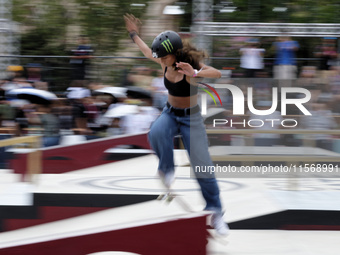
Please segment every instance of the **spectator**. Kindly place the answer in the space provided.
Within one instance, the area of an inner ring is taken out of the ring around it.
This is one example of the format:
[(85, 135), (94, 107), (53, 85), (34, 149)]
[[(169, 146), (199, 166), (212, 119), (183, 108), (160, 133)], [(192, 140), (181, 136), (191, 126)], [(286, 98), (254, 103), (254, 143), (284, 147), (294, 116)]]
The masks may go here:
[(140, 106), (139, 105), (138, 110), (139, 111), (134, 114), (130, 114), (125, 116), (122, 120), (122, 121), (121, 125), (123, 129), (125, 134), (130, 134), (148, 131), (149, 130), (152, 123), (157, 117), (159, 115), (159, 111), (156, 108), (147, 106)]
[(71, 58), (70, 63), (73, 70), (72, 73), (72, 77), (71, 75), (72, 80), (85, 80), (87, 68), (88, 68), (88, 59), (90, 58), (93, 53), (93, 49), (91, 45), (90, 46), (88, 37), (82, 35), (79, 39), (79, 45), (76, 50), (72, 50), (74, 56)]
[(328, 84), (330, 77), (333, 73), (332, 69), (336, 66), (337, 62), (338, 54), (336, 48), (336, 38), (328, 37), (324, 37), (321, 45), (317, 47), (316, 52), (313, 54), (320, 59), (319, 66), (318, 65), (319, 71), (319, 76), (323, 84)]
[(107, 136), (113, 136), (120, 135), (124, 134), (123, 128), (121, 126), (121, 118), (113, 118), (111, 121), (110, 126), (107, 128), (106, 133)]
[(24, 76), (24, 70), (22, 66), (8, 66), (7, 68), (8, 76), (7, 80), (6, 80), (2, 83), (1, 88), (7, 91), (7, 90), (19, 88), (23, 88), (32, 87), (32, 85), (28, 82)]
[(265, 50), (261, 48), (258, 48), (259, 40), (255, 38), (251, 38), (247, 40), (247, 43), (246, 47), (240, 49), (241, 57), (241, 62), (240, 67), (244, 69), (245, 69), (245, 77), (248, 78), (252, 78), (257, 76), (257, 73), (262, 71), (264, 67), (263, 58), (263, 57)]
[(330, 89), (334, 96), (335, 95), (340, 95), (340, 66), (333, 66), (332, 68), (333, 72), (330, 74), (329, 79)]
[(329, 37), (325, 37), (324, 39), (323, 37), (322, 45), (317, 47), (316, 52), (313, 54), (317, 57), (320, 58), (319, 66), (319, 70), (330, 70), (332, 66), (334, 66), (337, 58), (336, 43), (336, 38)]
[(60, 125), (60, 130), (62, 134), (72, 134), (73, 123), (72, 108), (69, 101), (66, 99), (60, 99), (55, 103), (57, 104), (53, 109), (53, 111), (58, 117)]
[(42, 134), (43, 132), (43, 146), (45, 147), (58, 145), (59, 143), (60, 136), (59, 135), (59, 129), (60, 129), (58, 117), (51, 113), (52, 109), (53, 108), (49, 105), (38, 105), (37, 107), (37, 111), (33, 113), (30, 114), (29, 122), (32, 124), (41, 125), (42, 129), (43, 129)]
[[(337, 125), (332, 112), (329, 108), (328, 103), (328, 99), (324, 100), (321, 96), (318, 101), (312, 105), (311, 116), (304, 116), (301, 122), (303, 128), (314, 130), (325, 130), (336, 129)], [(323, 134), (316, 134), (312, 136), (316, 141), (316, 146), (328, 150), (332, 150), (333, 146), (332, 142), (331, 135)]]
[(9, 102), (6, 100), (5, 95), (5, 91), (2, 89), (0, 89), (0, 126), (4, 126), (5, 124), (5, 122), (9, 122), (13, 121), (15, 116), (15, 112), (14, 108), (10, 106)]
[(72, 86), (67, 89), (66, 97), (70, 100), (70, 106), (72, 107), (73, 125), (74, 131), (80, 134), (87, 135), (87, 134), (91, 134), (92, 132), (87, 126), (87, 121), (88, 121), (84, 102), (86, 98), (91, 96), (91, 94), (90, 90), (84, 87), (82, 83), (80, 83), (79, 80), (72, 82)]
[(274, 50), (275, 48), (276, 56), (274, 66), (274, 79), (277, 79), (279, 82), (279, 87), (292, 86), (292, 80), (296, 79), (297, 71), (296, 56), (296, 52), (299, 48), (298, 42), (294, 41), (287, 35), (279, 36), (277, 40), (273, 45)]
[(43, 80), (42, 77), (42, 65), (39, 63), (30, 63), (26, 65), (27, 81), (30, 82), (38, 82)]

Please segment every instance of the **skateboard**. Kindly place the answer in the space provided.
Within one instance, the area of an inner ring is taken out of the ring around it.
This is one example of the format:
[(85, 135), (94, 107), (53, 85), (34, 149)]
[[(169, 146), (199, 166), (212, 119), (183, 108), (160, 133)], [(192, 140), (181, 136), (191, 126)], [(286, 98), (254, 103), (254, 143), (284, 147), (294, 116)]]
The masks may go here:
[(167, 192), (158, 196), (157, 200), (162, 201), (166, 201), (164, 202), (170, 203), (174, 200), (178, 201), (177, 202), (185, 211), (190, 212), (195, 212), (195, 211), (191, 209), (191, 208), (183, 198), (179, 195), (175, 193), (170, 189), (168, 189)]
[[(160, 194), (157, 198), (157, 200), (162, 201), (163, 201), (169, 204), (173, 201), (175, 200), (182, 208), (183, 209), (188, 212), (191, 213), (196, 212), (190, 206), (182, 197), (182, 195), (176, 194), (171, 188), (167, 187), (166, 188), (166, 192), (162, 194)], [(207, 237), (216, 241), (224, 245), (228, 245), (228, 241), (226, 241), (226, 236), (222, 236), (216, 233), (214, 229), (207, 225)], [(208, 230), (212, 229), (211, 230), (211, 231)]]
[[(175, 200), (185, 211), (190, 212), (195, 212), (180, 195), (175, 193), (169, 189), (167, 192), (158, 196), (157, 200), (161, 201), (165, 201), (166, 203), (170, 203)], [(217, 234), (214, 229), (209, 226), (207, 226), (207, 237), (216, 241), (224, 245), (228, 245), (228, 241), (226, 239), (227, 236), (222, 236)]]
[(223, 245), (227, 245), (229, 242), (225, 239), (229, 236), (222, 236), (216, 233), (214, 229), (211, 229), (211, 231), (207, 231), (207, 235), (208, 239), (214, 240), (215, 241)]

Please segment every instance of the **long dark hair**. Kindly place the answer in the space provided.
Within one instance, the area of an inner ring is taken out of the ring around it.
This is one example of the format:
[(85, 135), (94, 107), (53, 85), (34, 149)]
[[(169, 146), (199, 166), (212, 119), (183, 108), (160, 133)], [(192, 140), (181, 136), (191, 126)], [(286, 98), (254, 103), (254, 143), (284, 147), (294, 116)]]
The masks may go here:
[[(200, 65), (199, 64), (204, 58), (208, 57), (208, 55), (205, 51), (199, 50), (192, 44), (187, 40), (183, 40), (183, 48), (178, 50), (175, 54), (176, 58), (176, 62), (184, 62), (188, 63), (195, 69), (200, 69)], [(176, 71), (176, 63), (174, 63), (175, 69)]]

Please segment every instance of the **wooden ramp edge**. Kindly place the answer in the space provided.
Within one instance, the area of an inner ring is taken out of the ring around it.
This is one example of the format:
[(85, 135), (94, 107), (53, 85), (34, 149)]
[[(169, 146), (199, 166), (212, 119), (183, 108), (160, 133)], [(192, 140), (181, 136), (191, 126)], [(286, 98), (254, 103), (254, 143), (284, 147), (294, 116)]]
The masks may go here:
[(106, 210), (86, 215), (41, 225), (7, 232), (0, 234), (0, 255), (9, 255), (30, 254), (41, 255), (45, 254), (54, 255), (64, 254), (83, 255), (104, 251), (123, 251), (146, 255), (152, 255), (195, 254), (200, 255), (206, 254), (207, 235), (206, 224), (208, 214), (203, 212), (197, 212), (190, 213), (184, 210), (176, 201), (172, 201), (170, 204), (159, 201), (152, 201), (144, 203)]

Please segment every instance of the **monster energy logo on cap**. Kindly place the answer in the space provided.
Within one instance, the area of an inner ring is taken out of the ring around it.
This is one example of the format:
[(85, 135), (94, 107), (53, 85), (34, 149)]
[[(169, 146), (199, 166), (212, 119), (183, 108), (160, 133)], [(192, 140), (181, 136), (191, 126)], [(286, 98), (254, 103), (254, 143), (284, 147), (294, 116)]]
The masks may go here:
[(169, 39), (166, 40), (161, 43), (161, 44), (165, 49), (168, 53), (171, 53), (173, 49), (173, 47)]

